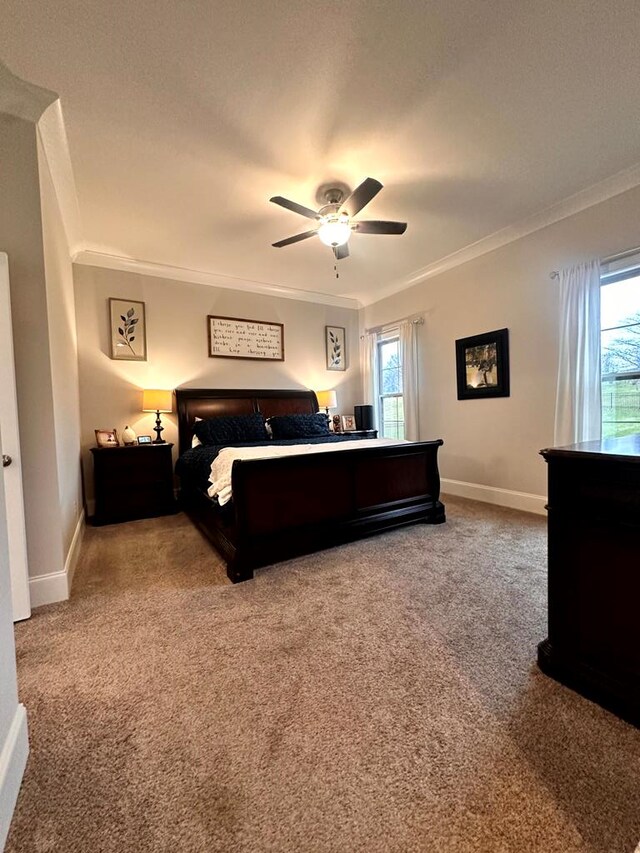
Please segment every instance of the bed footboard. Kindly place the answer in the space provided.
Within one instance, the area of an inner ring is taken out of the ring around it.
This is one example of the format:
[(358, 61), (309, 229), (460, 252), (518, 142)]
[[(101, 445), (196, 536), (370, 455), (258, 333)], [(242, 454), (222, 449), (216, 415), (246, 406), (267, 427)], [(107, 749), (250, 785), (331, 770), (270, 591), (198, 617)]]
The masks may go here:
[(436, 454), (443, 440), (437, 440), (403, 445), (354, 449), (332, 454), (321, 453), (301, 456), (235, 461), (232, 472), (235, 535), (232, 550), (226, 542), (225, 553), (230, 580), (236, 582), (251, 578), (255, 568), (416, 522), (437, 524), (445, 521), (445, 509), (439, 500), (440, 481)]

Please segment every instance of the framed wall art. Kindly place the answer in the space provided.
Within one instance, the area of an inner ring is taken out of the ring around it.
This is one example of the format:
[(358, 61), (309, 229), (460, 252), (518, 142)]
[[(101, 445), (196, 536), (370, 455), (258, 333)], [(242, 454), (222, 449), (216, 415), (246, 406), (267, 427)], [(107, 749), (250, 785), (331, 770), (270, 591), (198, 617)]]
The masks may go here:
[(505, 397), (510, 396), (508, 329), (502, 329), (456, 340), (457, 394), (459, 400), (493, 397)]
[(280, 323), (251, 320), (247, 319), (207, 315), (209, 356), (213, 358), (231, 358), (251, 360), (284, 361), (284, 325)]
[(342, 371), (346, 370), (345, 330), (344, 327), (325, 326), (326, 346), (326, 370)]
[(109, 309), (111, 345), (111, 358), (117, 360), (124, 360), (147, 361), (146, 331), (145, 302), (114, 298), (109, 298)]

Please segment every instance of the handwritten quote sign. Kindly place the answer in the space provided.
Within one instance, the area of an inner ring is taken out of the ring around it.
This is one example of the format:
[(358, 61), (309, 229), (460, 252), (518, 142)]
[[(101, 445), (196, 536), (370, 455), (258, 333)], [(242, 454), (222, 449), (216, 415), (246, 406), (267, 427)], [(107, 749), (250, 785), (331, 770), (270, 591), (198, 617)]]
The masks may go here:
[(284, 361), (284, 325), (279, 323), (269, 323), (244, 319), (208, 315), (209, 357)]

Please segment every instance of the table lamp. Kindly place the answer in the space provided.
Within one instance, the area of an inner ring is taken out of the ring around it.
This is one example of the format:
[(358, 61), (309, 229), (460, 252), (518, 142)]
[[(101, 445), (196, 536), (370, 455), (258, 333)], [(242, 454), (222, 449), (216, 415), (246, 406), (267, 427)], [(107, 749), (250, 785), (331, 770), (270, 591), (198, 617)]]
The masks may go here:
[(166, 443), (161, 437), (161, 433), (164, 429), (161, 424), (160, 413), (168, 413), (172, 411), (172, 391), (168, 390), (160, 390), (156, 389), (150, 390), (143, 390), (143, 397), (142, 412), (156, 412), (156, 425), (153, 430), (157, 433), (157, 437), (153, 443), (155, 444)]
[(331, 390), (317, 391), (316, 394), (319, 408), (325, 408), (326, 415), (329, 416), (329, 409), (337, 407), (337, 398), (335, 390)]

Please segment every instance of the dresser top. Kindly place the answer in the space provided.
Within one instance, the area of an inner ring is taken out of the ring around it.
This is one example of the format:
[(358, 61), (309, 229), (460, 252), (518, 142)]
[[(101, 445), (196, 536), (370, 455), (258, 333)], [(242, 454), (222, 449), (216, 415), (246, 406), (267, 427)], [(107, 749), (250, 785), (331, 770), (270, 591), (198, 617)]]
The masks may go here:
[(640, 462), (640, 434), (616, 438), (609, 438), (593, 441), (582, 442), (571, 445), (544, 449), (539, 452), (546, 458), (553, 457), (583, 457), (604, 458), (612, 460), (616, 458), (626, 461)]

